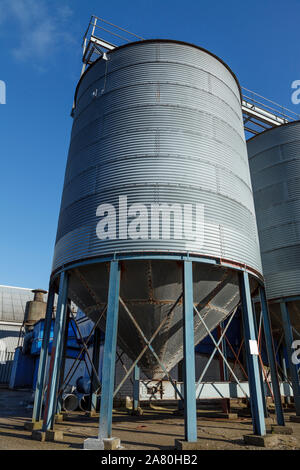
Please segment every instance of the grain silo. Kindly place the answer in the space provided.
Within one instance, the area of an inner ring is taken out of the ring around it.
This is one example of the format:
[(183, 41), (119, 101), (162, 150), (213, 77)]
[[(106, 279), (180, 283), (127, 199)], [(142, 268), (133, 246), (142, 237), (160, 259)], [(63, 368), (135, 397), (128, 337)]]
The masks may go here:
[(89, 66), (81, 78), (76, 89), (73, 115), (74, 119), (59, 219), (50, 289), (59, 289), (58, 315), (56, 320), (57, 354), (53, 356), (53, 373), (46, 406), (44, 429), (53, 427), (53, 419), (67, 298), (72, 299), (97, 325), (106, 330), (101, 408), (100, 437), (110, 437), (114, 374), (113, 358), (116, 341), (132, 360), (138, 360), (138, 364), (149, 378), (162, 378), (183, 358), (185, 365), (185, 398), (186, 440), (197, 440), (195, 393), (194, 346), (228, 316), (242, 299), (253, 417), (256, 433), (265, 433), (262, 411), (262, 395), (257, 354), (250, 349), (256, 341), (250, 294), (262, 283), (260, 254), (241, 107), (240, 87), (234, 74), (224, 62), (208, 51), (192, 44), (170, 40), (145, 40), (124, 45), (107, 52)]
[(300, 399), (299, 380), (297, 374), (297, 367), (292, 361), (292, 345), (294, 333), (293, 329), (300, 330), (300, 193), (300, 122), (296, 121), (266, 131), (248, 140), (248, 150), (261, 250), (263, 269), (266, 285), (266, 292), (275, 333), (278, 341), (284, 327), (286, 345), (293, 384), (297, 414), (300, 414)]
[[(80, 308), (95, 320), (106, 303), (108, 275), (108, 264), (87, 264), (83, 261), (117, 254), (137, 258), (122, 263), (121, 297), (127, 302), (147, 337), (151, 337), (164, 316), (181, 293), (181, 268), (177, 260), (172, 260), (168, 253), (198, 255), (245, 265), (257, 275), (261, 272), (259, 248), (240, 106), (240, 91), (235, 77), (221, 61), (197, 47), (172, 41), (146, 41), (119, 48), (93, 64), (82, 78), (76, 91), (74, 120), (59, 221), (53, 267), (54, 272), (63, 266), (82, 263), (70, 277), (70, 293), (74, 292)], [(211, 329), (224, 320), (239, 300), (237, 275), (231, 269), (196, 265), (194, 270), (195, 302), (200, 305)], [(153, 345), (169, 370), (182, 358), (181, 305), (177, 305), (167, 327), (156, 338)], [(139, 354), (140, 343), (136, 330), (121, 307), (119, 319), (119, 337), (122, 348), (133, 359)], [(142, 367), (149, 377), (159, 378), (162, 372), (149, 350), (142, 358)], [(205, 328), (198, 322), (195, 327), (195, 345), (205, 336)], [(164, 260), (138, 260), (148, 253), (165, 253)], [(87, 288), (87, 284), (93, 289), (94, 297)]]

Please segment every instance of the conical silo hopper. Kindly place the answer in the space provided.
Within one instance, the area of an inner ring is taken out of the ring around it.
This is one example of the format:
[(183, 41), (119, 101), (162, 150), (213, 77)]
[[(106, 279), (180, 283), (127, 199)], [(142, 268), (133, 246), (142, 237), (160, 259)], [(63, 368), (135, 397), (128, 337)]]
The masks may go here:
[[(62, 270), (69, 270), (69, 296), (94, 322), (98, 321), (107, 301), (109, 262), (113, 259), (121, 260), (121, 279), (120, 296), (149, 340), (167, 314), (168, 320), (153, 342), (153, 347), (168, 371), (183, 358), (182, 321), (182, 260), (188, 258), (199, 262), (193, 264), (194, 302), (211, 331), (240, 303), (237, 266), (252, 273), (252, 289), (261, 275), (261, 265), (256, 223), (242, 118), (240, 89), (236, 78), (226, 64), (209, 52), (191, 44), (168, 40), (145, 40), (116, 48), (94, 62), (82, 76), (76, 89), (74, 119), (62, 198), (53, 265), (53, 277)], [(125, 307), (120, 303), (118, 331), (118, 344), (134, 360), (145, 345), (143, 339), (128, 316)], [(139, 364), (148, 377), (161, 378), (164, 374), (151, 352), (147, 350)], [(202, 323), (195, 317), (195, 345), (208, 334)], [(105, 318), (103, 314), (99, 324), (104, 330)], [(180, 299), (169, 315), (170, 309)]]

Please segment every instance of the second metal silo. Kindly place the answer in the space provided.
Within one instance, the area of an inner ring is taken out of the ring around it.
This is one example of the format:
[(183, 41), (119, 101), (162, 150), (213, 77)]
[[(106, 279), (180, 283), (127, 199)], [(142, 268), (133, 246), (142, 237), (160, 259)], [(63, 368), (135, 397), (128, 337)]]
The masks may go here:
[(266, 291), (276, 337), (279, 341), (283, 325), (288, 353), (288, 359), (293, 380), (295, 400), (297, 408), (297, 414), (300, 414), (300, 398), (299, 379), (297, 373), (297, 365), (292, 363), (292, 345), (294, 333), (293, 329), (300, 330), (300, 122), (296, 121), (268, 130), (249, 140), (248, 145), (249, 161), (252, 179), (264, 275), (266, 284)]

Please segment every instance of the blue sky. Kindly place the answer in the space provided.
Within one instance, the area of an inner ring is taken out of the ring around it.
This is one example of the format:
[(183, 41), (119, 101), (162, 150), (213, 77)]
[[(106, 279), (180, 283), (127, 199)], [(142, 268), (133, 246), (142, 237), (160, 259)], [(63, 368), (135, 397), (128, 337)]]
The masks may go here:
[(104, 2), (89, 0), (0, 0), (0, 52), (1, 56), (0, 79), (6, 82), (8, 102), (4, 105), (0, 104), (1, 208), (0, 284), (47, 288), (51, 267), (55, 236), (72, 120), (70, 114), (74, 91), (81, 67), (81, 40), (91, 15), (95, 14), (147, 38), (171, 38), (191, 42), (206, 48), (222, 58), (234, 71), (242, 85), (278, 102), (300, 114), (300, 105), (291, 104), (291, 82), (300, 79), (299, 54), (300, 50), (299, 31), (300, 1), (256, 0), (249, 2), (216, 0), (212, 2), (168, 0), (139, 0)]

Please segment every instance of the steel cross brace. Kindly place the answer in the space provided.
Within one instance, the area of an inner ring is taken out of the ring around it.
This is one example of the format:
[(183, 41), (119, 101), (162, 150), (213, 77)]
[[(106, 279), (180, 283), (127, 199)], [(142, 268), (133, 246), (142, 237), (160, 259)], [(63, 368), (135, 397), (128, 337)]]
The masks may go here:
[(120, 302), (137, 329), (141, 336), (156, 359), (158, 363), (162, 369), (169, 379), (174, 389), (179, 395), (183, 400), (183, 397), (172, 378), (168, 371), (166, 369), (164, 365), (160, 360), (158, 356), (152, 346), (144, 334), (142, 330), (136, 321), (128, 308), (120, 296), (119, 298)]
[[(233, 366), (233, 371), (238, 363), (246, 379), (247, 380), (248, 380), (248, 376), (243, 366), (243, 365), (239, 359), (239, 357), (241, 349), (241, 344), (239, 347), (238, 353), (236, 353), (236, 352), (232, 346), (226, 335), (225, 334), (225, 339), (230, 348), (231, 352), (232, 352), (235, 358), (235, 362)], [(231, 375), (230, 375), (228, 379), (230, 382)]]
[(49, 287), (46, 313), (44, 325), (44, 330), (41, 350), (40, 353), (38, 373), (37, 378), (35, 395), (32, 418), (32, 422), (40, 421), (42, 413), (42, 405), (44, 396), (46, 371), (48, 358), (48, 351), (50, 336), (51, 327), (55, 292), (54, 286), (50, 283)]
[[(239, 364), (244, 374), (246, 379), (248, 380), (248, 376), (239, 359), (244, 343), (244, 338), (242, 338), (239, 347), (237, 354), (235, 354), (235, 362), (233, 366), (233, 370), (235, 370), (236, 365)], [(229, 381), (231, 380), (232, 374), (230, 373), (229, 377)]]
[[(88, 364), (84, 353), (83, 355), (83, 360), (85, 364), (88, 375), (91, 380), (92, 376), (92, 373), (93, 371), (91, 367), (91, 373), (89, 369), (89, 364)], [(71, 327), (74, 333), (78, 344), (80, 344), (80, 343), (77, 337), (76, 331), (71, 322)], [(100, 384), (99, 379), (97, 376), (96, 379), (97, 379), (99, 384)], [(62, 393), (60, 389), (59, 394), (61, 394)], [(83, 345), (83, 349), (85, 350), (85, 348)]]
[[(117, 359), (116, 364), (116, 366), (118, 362), (120, 362), (122, 366), (122, 367), (125, 371), (126, 375), (128, 372), (128, 370), (122, 358), (122, 356), (126, 353), (122, 352), (120, 355), (118, 351), (116, 351)], [(130, 378), (131, 383), (134, 384), (133, 380)]]
[(61, 366), (63, 347), (63, 337), (65, 330), (67, 306), (68, 286), (69, 274), (63, 271), (60, 276), (58, 301), (54, 329), (54, 335), (49, 368), (49, 376), (47, 393), (44, 413), (42, 430), (47, 431), (53, 429), (54, 421), (54, 416), (56, 412), (57, 404), (57, 397), (59, 385), (59, 374)]
[[(284, 335), (284, 333), (282, 333), (276, 347), (275, 354), (276, 365), (282, 375), (282, 380), (288, 382), (291, 386), (291, 382), (285, 373), (285, 372), (278, 361), (276, 357), (279, 351), (281, 343), (282, 343)], [(267, 375), (269, 378), (270, 372), (270, 368)]]
[[(59, 393), (62, 393), (65, 388), (68, 384), (74, 375), (76, 371), (80, 364), (79, 360), (81, 355), (84, 351), (84, 347), (82, 347), (80, 351), (73, 363), (60, 389)], [(87, 342), (89, 341), (92, 335), (100, 321), (105, 312), (107, 308), (107, 305), (106, 305), (100, 315), (97, 321), (94, 325), (88, 337)], [(70, 378), (69, 377), (73, 369), (74, 367), (74, 370)], [(75, 368), (75, 366), (76, 362), (77, 364)]]
[[(146, 344), (146, 345), (141, 352), (137, 358), (131, 366), (127, 373), (120, 383), (116, 389), (114, 393), (114, 397), (118, 392), (123, 384), (127, 379), (130, 374), (147, 349), (148, 348), (148, 344)], [(149, 341), (149, 343), (152, 343), (155, 338), (168, 319), (170, 315), (182, 297), (183, 294), (181, 294), (166, 316), (158, 327), (157, 329), (152, 336)]]
[[(226, 326), (222, 332), (221, 336), (219, 338), (215, 348), (210, 357), (197, 383), (197, 388), (203, 379), (207, 370), (217, 351), (220, 350), (220, 347), (219, 347), (222, 342), (222, 341), (225, 336), (227, 330), (235, 314), (235, 311), (234, 311), (231, 316)], [(199, 314), (196, 308), (195, 306), (195, 309), (198, 314)]]
[[(92, 368), (93, 372), (94, 373), (99, 385), (101, 385), (101, 383), (98, 375), (98, 371), (96, 370), (92, 360), (89, 353), (87, 346), (83, 338), (79, 328), (76, 320), (72, 312), (70, 312), (73, 320), (74, 320), (75, 325), (80, 337), (84, 349), (86, 353)], [(76, 333), (74, 330), (72, 323), (71, 323), (73, 331), (74, 331), (74, 332), (76, 336)], [(86, 365), (87, 367), (87, 364)], [(88, 367), (87, 368), (88, 370)]]
[[(245, 397), (249, 398), (247, 394), (241, 385), (238, 379), (234, 373), (219, 346), (224, 334), (225, 333), (226, 333), (228, 327), (235, 313), (235, 311), (232, 315), (222, 334), (221, 338), (219, 339), (218, 344), (215, 340), (211, 332), (206, 325), (204, 321), (197, 308), (194, 305), (194, 309), (207, 332), (213, 342), (215, 346), (215, 349), (210, 359), (212, 360), (213, 357), (216, 351), (218, 350), (224, 361), (242, 392), (245, 396)], [(197, 384), (197, 388), (200, 383), (203, 377), (203, 372)], [(207, 366), (205, 371), (206, 373), (207, 368)]]
[[(275, 401), (273, 391), (269, 381), (268, 380), (268, 376), (265, 370), (264, 371), (264, 366), (262, 358), (263, 341), (262, 334), (262, 322), (263, 318), (262, 317), (262, 309), (260, 312), (259, 322), (258, 337), (258, 350), (259, 354), (258, 356), (261, 368), (262, 375), (269, 390), (272, 399), (275, 404)], [(253, 304), (253, 312), (254, 310), (254, 302)], [(263, 386), (264, 382), (262, 379), (262, 384)]]

